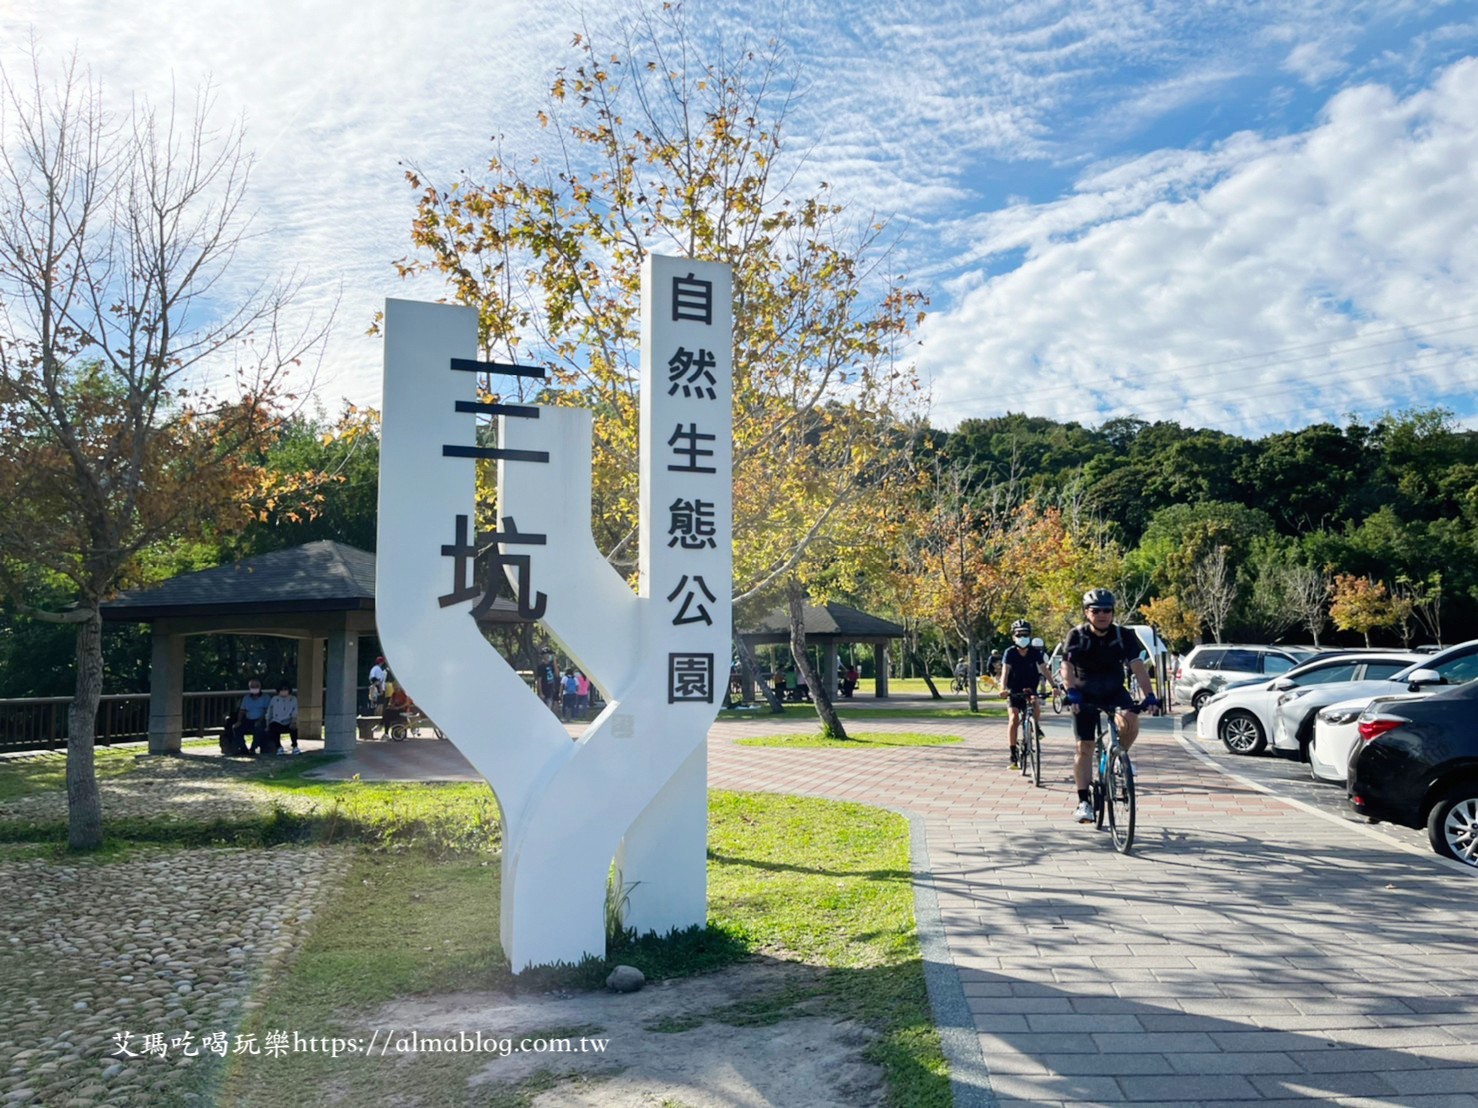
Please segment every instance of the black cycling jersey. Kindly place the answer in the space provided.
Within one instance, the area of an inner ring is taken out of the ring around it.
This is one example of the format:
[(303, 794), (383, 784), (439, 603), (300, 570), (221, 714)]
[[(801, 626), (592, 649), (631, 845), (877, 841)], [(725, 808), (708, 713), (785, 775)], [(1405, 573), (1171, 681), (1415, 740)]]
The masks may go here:
[(1137, 635), (1116, 624), (1112, 624), (1103, 636), (1096, 635), (1087, 623), (1072, 629), (1067, 638), (1064, 657), (1066, 662), (1072, 665), (1084, 691), (1103, 691), (1125, 687), (1125, 678), (1128, 662), (1139, 657), (1142, 648)]
[(1002, 685), (1007, 691), (1016, 692), (1031, 690), (1037, 688), (1041, 681), (1040, 667), (1045, 663), (1045, 656), (1042, 650), (1032, 645), (1023, 650), (1014, 646), (1006, 651), (1003, 657)]

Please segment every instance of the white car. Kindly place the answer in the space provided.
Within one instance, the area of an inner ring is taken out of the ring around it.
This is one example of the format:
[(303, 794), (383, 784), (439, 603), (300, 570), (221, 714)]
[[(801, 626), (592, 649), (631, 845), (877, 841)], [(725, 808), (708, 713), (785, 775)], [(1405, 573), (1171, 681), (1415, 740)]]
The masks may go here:
[(1390, 652), (1352, 651), (1319, 655), (1272, 679), (1256, 679), (1225, 687), (1206, 700), (1196, 718), (1196, 734), (1203, 741), (1220, 739), (1231, 753), (1246, 755), (1261, 753), (1273, 731), (1273, 712), (1279, 697), (1292, 690), (1389, 676), (1427, 656), (1410, 652), (1394, 651)]
[(1358, 725), (1369, 711), (1377, 711), (1390, 704), (1408, 700), (1422, 699), (1440, 690), (1441, 686), (1434, 685), (1418, 692), (1372, 698), (1367, 695), (1341, 701), (1319, 710), (1315, 716), (1314, 737), (1308, 748), (1310, 774), (1314, 779), (1339, 784), (1346, 783), (1351, 753), (1360, 740)]
[(1303, 759), (1313, 738), (1316, 712), (1333, 704), (1362, 696), (1368, 700), (1376, 697), (1418, 691), (1425, 686), (1446, 686), (1462, 684), (1478, 676), (1478, 640), (1472, 640), (1433, 654), (1415, 654), (1418, 660), (1384, 680), (1363, 680), (1343, 687), (1335, 686), (1292, 688), (1279, 695), (1274, 715), (1272, 738), (1274, 753)]

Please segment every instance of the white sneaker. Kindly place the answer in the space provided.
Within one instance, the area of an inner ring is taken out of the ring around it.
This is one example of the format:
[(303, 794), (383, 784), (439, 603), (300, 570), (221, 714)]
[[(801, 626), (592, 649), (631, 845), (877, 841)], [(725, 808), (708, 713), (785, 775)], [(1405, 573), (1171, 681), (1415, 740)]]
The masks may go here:
[(1087, 801), (1081, 801), (1078, 805), (1074, 813), (1075, 820), (1080, 823), (1089, 823), (1093, 821), (1094, 817), (1091, 804)]

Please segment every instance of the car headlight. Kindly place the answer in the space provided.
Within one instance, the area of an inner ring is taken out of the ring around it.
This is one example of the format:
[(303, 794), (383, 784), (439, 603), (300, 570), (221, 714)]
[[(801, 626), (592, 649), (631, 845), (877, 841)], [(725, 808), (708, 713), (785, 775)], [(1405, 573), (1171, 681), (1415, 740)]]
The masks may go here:
[(1318, 714), (1319, 720), (1332, 725), (1346, 725), (1356, 722), (1363, 712), (1364, 708), (1354, 708), (1352, 709), (1323, 709)]

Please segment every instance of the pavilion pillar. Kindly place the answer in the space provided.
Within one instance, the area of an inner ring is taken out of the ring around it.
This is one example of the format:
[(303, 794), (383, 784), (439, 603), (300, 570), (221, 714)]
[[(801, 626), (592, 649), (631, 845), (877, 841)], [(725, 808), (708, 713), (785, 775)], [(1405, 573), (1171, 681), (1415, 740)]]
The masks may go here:
[(353, 753), (356, 744), (358, 649), (358, 630), (351, 630), (347, 619), (332, 630), (327, 640), (327, 678), (325, 690), (324, 731), (324, 751), (330, 753)]
[(837, 699), (838, 693), (837, 671), (838, 665), (838, 648), (835, 641), (830, 641), (824, 646), (823, 671), (822, 681), (829, 700), (833, 702)]
[(299, 705), (299, 737), (304, 740), (321, 738), (324, 725), (324, 676), (326, 640), (316, 636), (298, 640), (297, 685), (297, 694)]
[(181, 749), (183, 709), (183, 679), (185, 648), (185, 636), (171, 632), (170, 626), (159, 621), (151, 626), (151, 650), (148, 748), (150, 754), (179, 753)]
[(888, 698), (888, 651), (886, 642), (874, 643), (873, 649), (875, 673), (875, 697), (880, 698)]

